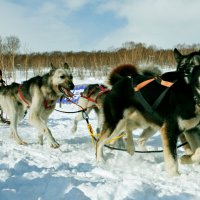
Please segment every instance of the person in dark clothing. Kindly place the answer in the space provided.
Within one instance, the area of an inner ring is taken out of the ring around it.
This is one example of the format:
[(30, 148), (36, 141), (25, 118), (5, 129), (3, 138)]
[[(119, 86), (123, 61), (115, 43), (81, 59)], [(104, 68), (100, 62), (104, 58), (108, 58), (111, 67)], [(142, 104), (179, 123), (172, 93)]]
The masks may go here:
[[(7, 123), (9, 124), (9, 121), (3, 117), (3, 111), (0, 106), (0, 122)], [(0, 68), (0, 87), (4, 87), (5, 86), (5, 82), (2, 77), (2, 71)]]

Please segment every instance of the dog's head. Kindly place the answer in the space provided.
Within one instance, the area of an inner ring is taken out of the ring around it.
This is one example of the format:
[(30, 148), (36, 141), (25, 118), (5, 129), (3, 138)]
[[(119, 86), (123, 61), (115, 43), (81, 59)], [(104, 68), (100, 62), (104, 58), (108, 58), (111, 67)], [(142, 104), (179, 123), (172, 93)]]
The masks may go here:
[(200, 65), (194, 67), (192, 72), (190, 76), (190, 83), (194, 93), (194, 98), (196, 102), (198, 105), (199, 107), (200, 105)]
[(72, 97), (73, 95), (73, 93), (69, 90), (73, 90), (74, 88), (73, 77), (70, 71), (69, 65), (66, 62), (62, 68), (58, 68), (54, 67), (51, 63), (52, 70), (51, 68), (50, 74), (52, 78), (52, 83), (54, 91), (59, 95), (63, 95), (64, 94), (68, 96), (68, 97)]
[(193, 67), (200, 65), (200, 51), (196, 52), (193, 52), (187, 55), (182, 55), (175, 47), (174, 52), (175, 59), (177, 63), (177, 71), (182, 71), (186, 73), (192, 70)]
[(193, 69), (198, 66), (200, 66), (200, 51), (198, 52), (193, 52), (187, 55), (182, 55), (175, 47), (174, 52), (175, 59), (177, 63), (177, 71), (182, 73), (184, 75), (186, 82), (190, 81), (188, 79), (192, 73)]

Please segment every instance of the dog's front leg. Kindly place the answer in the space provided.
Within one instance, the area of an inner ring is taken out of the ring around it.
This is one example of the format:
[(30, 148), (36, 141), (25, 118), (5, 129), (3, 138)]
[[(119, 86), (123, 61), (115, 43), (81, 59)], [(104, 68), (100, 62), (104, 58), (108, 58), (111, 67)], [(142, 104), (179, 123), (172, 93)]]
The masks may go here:
[(178, 127), (177, 130), (173, 129), (173, 134), (171, 129), (170, 131), (169, 128), (169, 123), (164, 123), (161, 129), (161, 134), (163, 146), (164, 156), (166, 170), (171, 176), (175, 176), (179, 175), (178, 168), (177, 156), (176, 147), (177, 142), (178, 138), (176, 131), (178, 131)]
[(104, 115), (103, 110), (104, 109), (100, 108), (97, 113), (98, 121), (96, 131), (98, 133), (100, 133), (103, 125), (104, 119)]
[(31, 112), (30, 110), (29, 116), (29, 120), (31, 124), (39, 130), (39, 137), (38, 135), (39, 143), (42, 144), (43, 144), (43, 137), (44, 135), (47, 139), (51, 147), (56, 148), (58, 148), (60, 145), (55, 141), (54, 137), (53, 137), (51, 132), (47, 126), (40, 118), (40, 116), (34, 112)]
[[(44, 99), (42, 95), (39, 91), (36, 90), (34, 93), (35, 94), (32, 98), (32, 103), (30, 107), (29, 118), (30, 123), (39, 130), (39, 134), (43, 134), (47, 139), (51, 147), (56, 148), (57, 148), (60, 146), (55, 140), (51, 133), (51, 132), (47, 126), (46, 122), (44, 122), (48, 120), (43, 118), (45, 114), (44, 115), (45, 109), (43, 106)], [(48, 117), (49, 112), (46, 116), (47, 119)], [(40, 137), (41, 139), (43, 138), (41, 137)]]
[(41, 145), (43, 145), (43, 133), (39, 132), (38, 133), (38, 143)]
[(82, 120), (83, 119), (82, 112), (79, 112), (75, 118), (73, 123), (73, 127), (71, 129), (72, 133), (74, 133), (78, 130), (77, 129), (78, 122)]

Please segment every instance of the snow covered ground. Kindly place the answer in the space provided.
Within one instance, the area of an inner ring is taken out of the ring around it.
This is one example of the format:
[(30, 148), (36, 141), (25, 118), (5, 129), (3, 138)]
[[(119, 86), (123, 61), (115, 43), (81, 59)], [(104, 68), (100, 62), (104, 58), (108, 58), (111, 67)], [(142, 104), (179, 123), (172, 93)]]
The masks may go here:
[[(156, 200), (160, 199), (165, 200), (196, 200), (200, 199), (200, 165), (180, 165), (181, 176), (177, 177), (169, 177), (165, 171), (163, 157), (162, 153), (140, 154), (136, 153), (132, 157), (125, 152), (119, 151), (115, 151), (104, 148), (107, 158), (107, 162), (100, 165), (96, 164), (95, 157), (95, 150), (90, 138), (86, 122), (82, 121), (79, 123), (77, 132), (74, 134), (70, 131), (75, 114), (65, 114), (54, 111), (49, 120), (48, 124), (55, 138), (61, 145), (59, 149), (51, 149), (45, 139), (44, 146), (37, 145), (37, 133), (35, 129), (27, 123), (27, 117), (19, 124), (18, 129), (20, 136), (29, 143), (27, 146), (21, 146), (15, 143), (9, 136), (9, 127), (4, 124), (0, 124), (0, 200), (90, 200)], [(150, 150), (162, 148), (161, 141), (159, 133), (158, 133), (150, 139), (147, 146)], [(90, 114), (90, 122), (95, 130), (97, 122), (94, 112)], [(62, 110), (70, 111), (77, 110), (76, 105), (63, 105)], [(80, 81), (77, 79), (74, 84), (90, 83), (95, 82), (95, 79), (87, 79)], [(141, 130), (133, 134), (136, 140)], [(178, 150), (179, 155), (183, 155), (183, 149)]]

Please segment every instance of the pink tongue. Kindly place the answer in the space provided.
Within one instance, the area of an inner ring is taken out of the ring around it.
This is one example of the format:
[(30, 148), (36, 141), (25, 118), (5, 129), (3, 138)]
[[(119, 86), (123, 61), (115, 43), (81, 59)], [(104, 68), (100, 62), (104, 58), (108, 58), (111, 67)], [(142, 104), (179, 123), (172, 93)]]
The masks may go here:
[(72, 92), (67, 90), (63, 88), (62, 89), (67, 96), (72, 97), (73, 97), (73, 93)]

